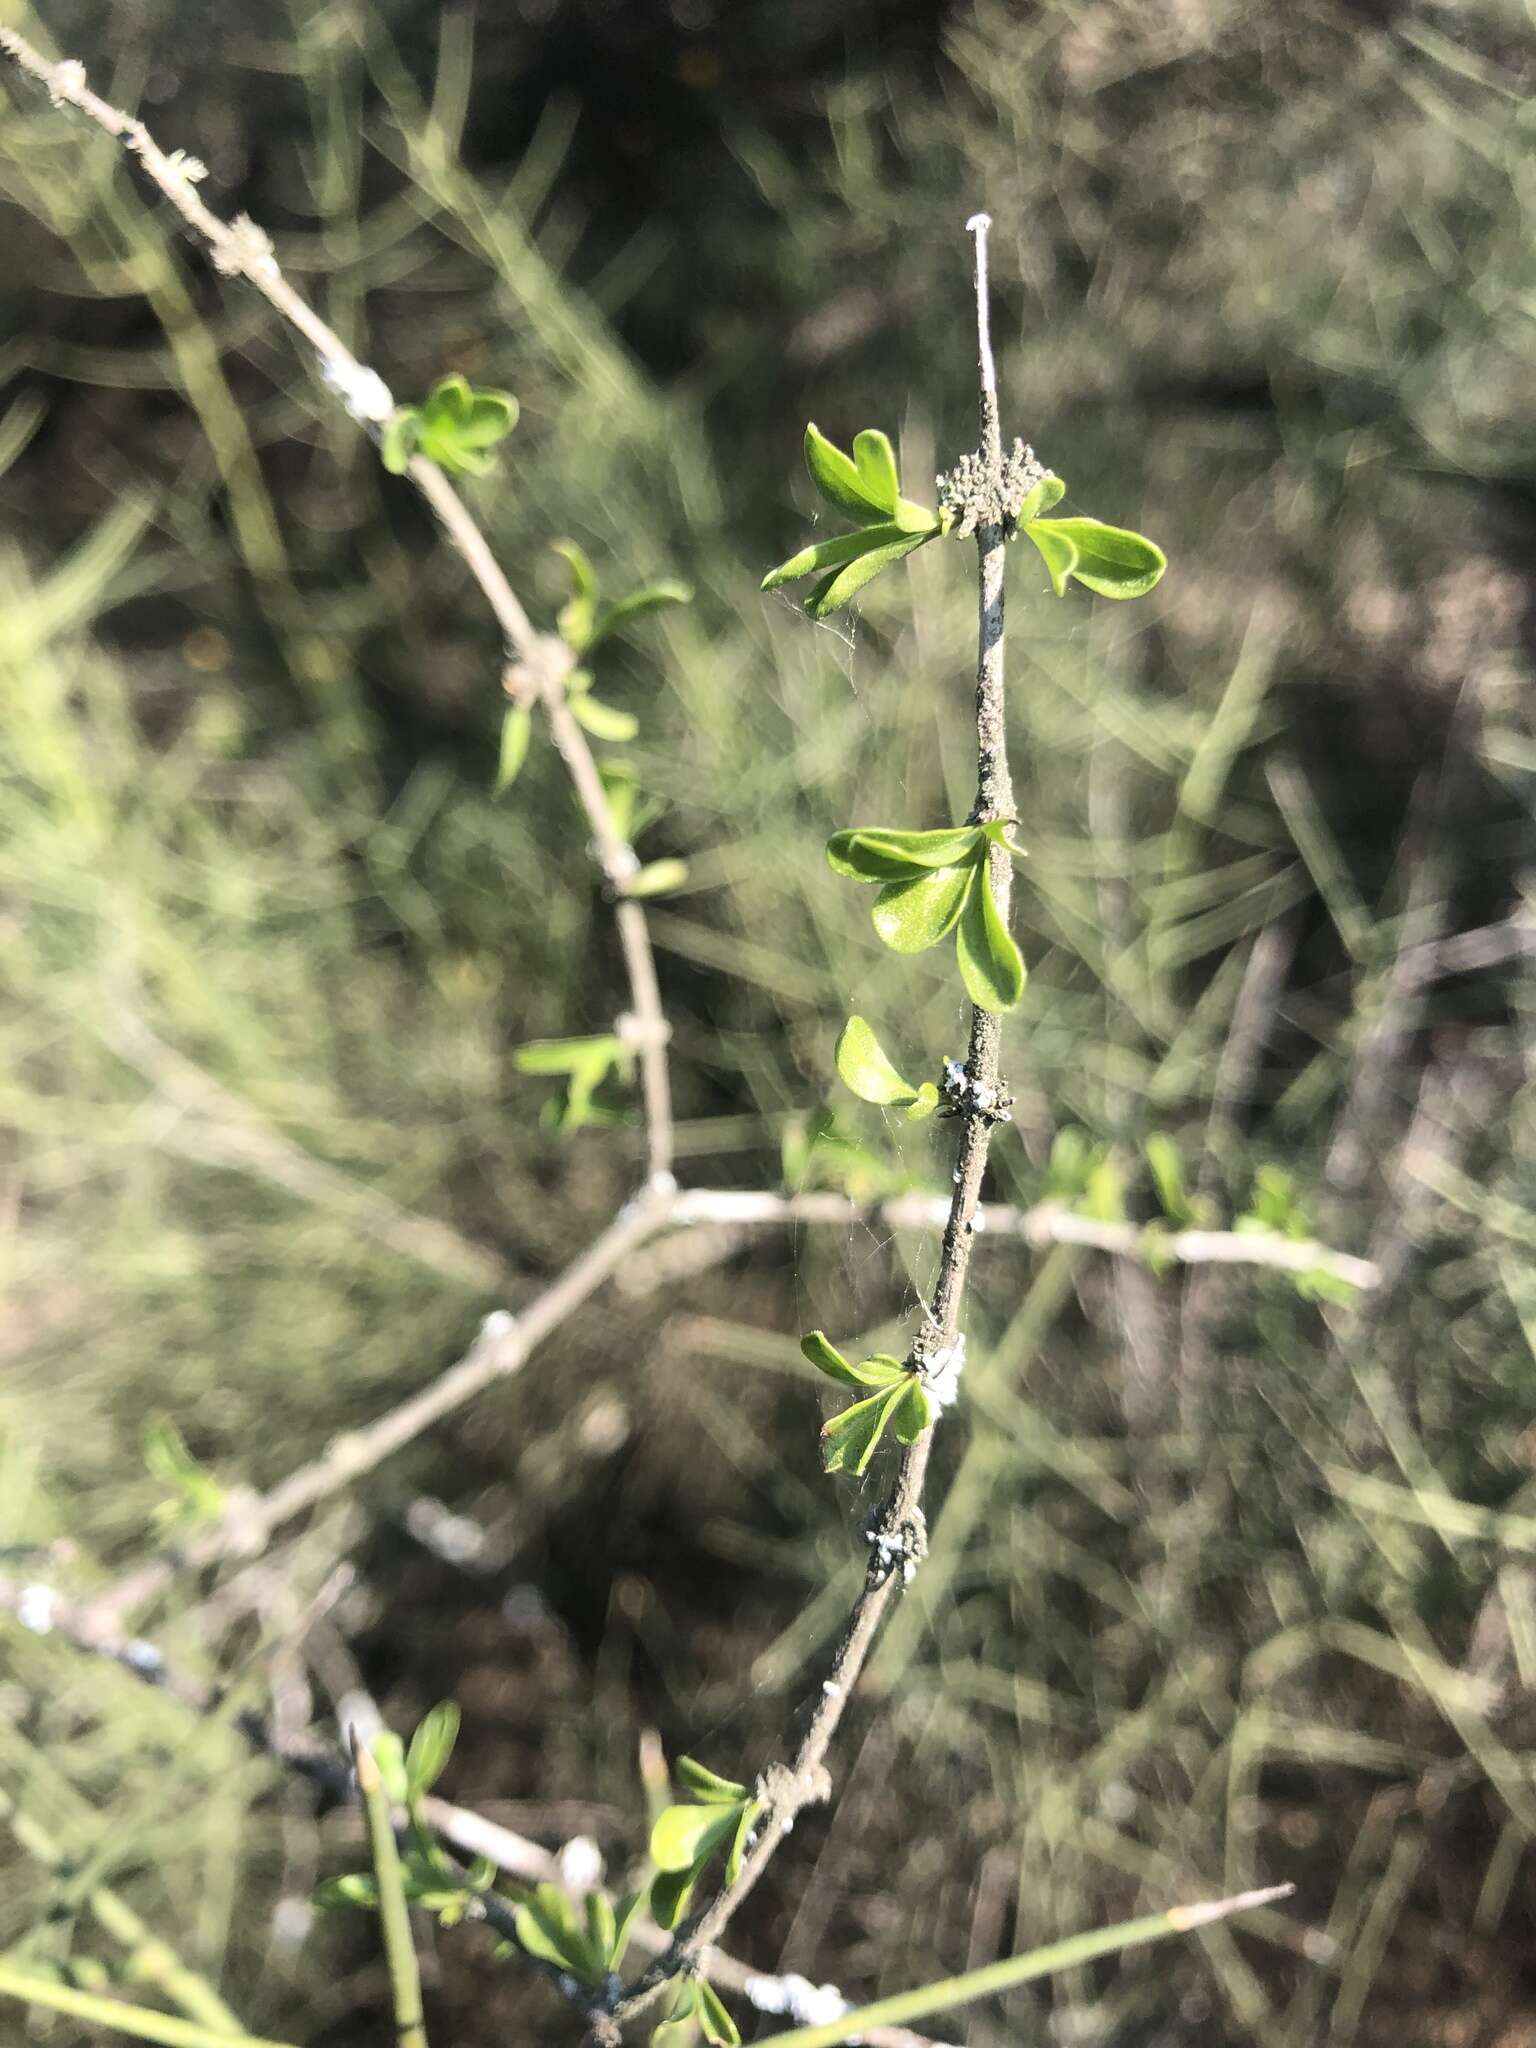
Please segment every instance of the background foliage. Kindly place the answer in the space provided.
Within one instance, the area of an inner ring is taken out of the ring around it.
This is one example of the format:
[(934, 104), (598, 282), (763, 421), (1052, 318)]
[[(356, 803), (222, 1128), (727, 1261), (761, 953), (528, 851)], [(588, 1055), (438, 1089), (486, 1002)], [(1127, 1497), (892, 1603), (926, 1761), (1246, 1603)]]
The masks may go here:
[[(814, 626), (757, 582), (805, 528), (799, 426), (885, 426), (916, 485), (974, 438), (962, 218), (990, 206), (1005, 420), (1070, 480), (1065, 506), (1154, 533), (1174, 568), (1129, 618), (1013, 565), (1014, 741), (1026, 863), (1014, 913), (1032, 979), (1008, 1032), (1019, 1129), (996, 1153), (1000, 1195), (1033, 1198), (1061, 1127), (1112, 1150), (1133, 1213), (1151, 1213), (1141, 1143), (1161, 1131), (1227, 1216), (1283, 1161), (1330, 1240), (1384, 1258), (1393, 1285), (1358, 1313), (1301, 1302), (1279, 1277), (1158, 1282), (1063, 1251), (981, 1250), (964, 1418), (941, 1441), (932, 1558), (896, 1616), (842, 1746), (843, 1802), (800, 1828), (737, 1934), (756, 1959), (874, 1994), (1180, 1895), (1293, 1877), (1295, 1909), (1026, 1991), (970, 2019), (970, 2041), (1518, 2043), (1536, 2026), (1518, 1957), (1532, 1930), (1529, 1690), (1536, 1682), (1527, 1051), (1531, 773), (1531, 22), (1515, 6), (1178, 4), (628, 6), (537, 0), (489, 13), (300, 0), (276, 10), (58, 2), (46, 29), (111, 94), (210, 165), (209, 197), (269, 225), (292, 277), (403, 397), (455, 370), (519, 397), (519, 432), (474, 498), (517, 585), (549, 618), (568, 588), (552, 539), (574, 536), (612, 588), (681, 573), (698, 601), (604, 653), (603, 693), (642, 721), (627, 758), (663, 810), (641, 853), (690, 857), (688, 892), (656, 908), (690, 1178), (739, 1183), (822, 1171), (871, 1191), (943, 1180), (931, 1126), (836, 1100), (851, 1147), (805, 1153), (846, 1009), (869, 1016), (904, 1069), (960, 1044), (961, 1005), (939, 961), (895, 962), (819, 855), (827, 832), (862, 818), (963, 815), (973, 596), (953, 550), (925, 549), (868, 591), (855, 626)], [(18, 93), (0, 127), (0, 583), (6, 1275), (0, 1545), (41, 1546), (84, 1589), (158, 1540), (143, 1419), (164, 1410), (221, 1480), (266, 1483), (454, 1358), (485, 1309), (531, 1292), (624, 1193), (639, 1156), (631, 1133), (541, 1128), (547, 1084), (512, 1067), (523, 1040), (609, 1028), (620, 978), (563, 780), (545, 750), (493, 801), (498, 647), (457, 566), (257, 302), (214, 279), (105, 144)], [(278, 1693), (300, 1719), (365, 1684), (398, 1727), (451, 1688), (466, 1713), (449, 1789), (551, 1843), (584, 1830), (620, 1865), (644, 1838), (641, 1732), (745, 1773), (785, 1725), (862, 1572), (858, 1495), (819, 1480), (806, 1327), (884, 1349), (933, 1248), (856, 1233), (743, 1240), (722, 1270), (658, 1248), (507, 1387), (404, 1453), (258, 1568), (187, 1590), (140, 1625), (213, 1669), (287, 1641), (319, 1587), (338, 1596)], [(313, 1880), (356, 1859), (355, 1827), (251, 1762), (229, 1732), (7, 1625), (0, 1787), (68, 1848), (62, 1871), (7, 1843), (0, 1940), (36, 1965), (111, 1954), (87, 1908), (105, 1881), (211, 1974), (252, 2028), (336, 2044), (374, 2039), (387, 1994), (364, 1930), (306, 1913)], [(432, 1997), (459, 2043), (562, 2038), (558, 2004), (457, 1939)], [(452, 1224), (460, 1248), (398, 1228), (397, 1209)]]

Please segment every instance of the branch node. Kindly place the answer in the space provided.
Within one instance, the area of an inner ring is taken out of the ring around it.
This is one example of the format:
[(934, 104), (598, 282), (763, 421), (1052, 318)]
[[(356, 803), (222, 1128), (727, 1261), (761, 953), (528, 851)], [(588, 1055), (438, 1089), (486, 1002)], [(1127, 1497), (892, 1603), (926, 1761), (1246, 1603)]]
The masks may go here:
[(560, 697), (568, 678), (577, 665), (576, 655), (563, 639), (551, 634), (537, 634), (526, 647), (509, 654), (502, 676), (503, 688), (515, 703), (526, 704), (538, 700), (547, 701)]

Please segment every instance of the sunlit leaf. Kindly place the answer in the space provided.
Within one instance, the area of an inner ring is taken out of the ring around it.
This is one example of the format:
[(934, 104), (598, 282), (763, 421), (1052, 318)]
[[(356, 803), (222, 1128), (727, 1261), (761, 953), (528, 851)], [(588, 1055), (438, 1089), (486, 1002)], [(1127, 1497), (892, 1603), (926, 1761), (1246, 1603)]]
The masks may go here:
[(395, 474), (403, 474), (416, 451), (419, 414), (415, 407), (399, 407), (383, 424), (380, 440), (380, 457), (386, 469)]
[(735, 1830), (737, 1817), (735, 1805), (707, 1804), (671, 1805), (659, 1815), (652, 1829), (649, 1848), (652, 1861), (663, 1871), (687, 1870), (702, 1862), (719, 1847), (723, 1847)]
[(1039, 547), (1041, 534), (1050, 534), (1056, 542), (1065, 540), (1076, 553), (1069, 572), (1092, 592), (1111, 599), (1132, 599), (1145, 594), (1157, 584), (1167, 567), (1165, 553), (1145, 536), (1088, 518), (1068, 518), (1035, 523), (1026, 530)]
[(754, 1799), (747, 1802), (743, 1808), (733, 1837), (725, 1868), (725, 1880), (727, 1884), (734, 1884), (738, 1877), (753, 1830), (762, 1812), (762, 1802)]
[(976, 853), (991, 828), (979, 825), (911, 831), (874, 827), (856, 828), (863, 852), (867, 855), (931, 869), (959, 864)]
[(914, 1100), (917, 1092), (894, 1067), (867, 1021), (856, 1014), (848, 1019), (838, 1039), (835, 1052), (836, 1068), (845, 1085), (861, 1099), (878, 1104), (905, 1104)]
[(599, 1060), (608, 1061), (618, 1057), (625, 1051), (624, 1043), (613, 1033), (557, 1040), (537, 1040), (527, 1042), (513, 1051), (513, 1063), (521, 1072), (546, 1075), (574, 1073)]
[(590, 559), (578, 544), (569, 539), (553, 542), (553, 549), (567, 561), (572, 575), (572, 595), (557, 615), (557, 627), (561, 636), (578, 654), (584, 652), (591, 640), (596, 619), (597, 581)]
[(687, 1912), (698, 1879), (691, 1865), (678, 1872), (660, 1871), (651, 1881), (648, 1895), (651, 1914), (659, 1926), (669, 1931), (674, 1928)]
[(531, 709), (526, 705), (514, 704), (508, 707), (503, 719), (494, 794), (502, 795), (515, 780), (525, 762), (529, 748), (532, 728)]
[(633, 739), (639, 731), (639, 721), (632, 715), (595, 699), (586, 688), (569, 689), (567, 700), (569, 709), (580, 724), (596, 738), (609, 743), (623, 743)]
[(983, 870), (976, 876), (976, 885), (967, 900), (957, 935), (957, 951), (962, 980), (972, 1003), (982, 1010), (1001, 1012), (1016, 1006), (1022, 995), (1026, 977), (1022, 955), (998, 912), (989, 875)]
[(714, 2048), (740, 2048), (741, 2036), (734, 2022), (711, 1985), (702, 1978), (698, 1981), (695, 2015), (705, 2039)]
[(1153, 1132), (1145, 1138), (1143, 1147), (1164, 1212), (1171, 1221), (1184, 1226), (1192, 1219), (1192, 1209), (1184, 1184), (1183, 1165), (1177, 1145), (1167, 1133)]
[(911, 880), (888, 883), (881, 890), (872, 912), (873, 925), (883, 942), (897, 953), (914, 954), (936, 945), (955, 925), (965, 907), (977, 875), (974, 866), (942, 867)]
[(460, 1726), (460, 1709), (454, 1701), (446, 1700), (434, 1707), (417, 1727), (412, 1737), (406, 1757), (406, 1774), (411, 1796), (420, 1796), (432, 1787), (450, 1759)]
[(892, 1427), (897, 1440), (904, 1444), (910, 1444), (930, 1426), (933, 1418), (932, 1406), (927, 1392), (915, 1375), (908, 1375), (908, 1385), (892, 1409)]
[(884, 882), (914, 878), (923, 864), (871, 849), (867, 844), (865, 831), (854, 828), (833, 834), (826, 844), (826, 859), (834, 872), (859, 881)]
[(880, 429), (864, 429), (854, 436), (852, 450), (859, 487), (887, 516), (893, 515), (900, 492), (896, 462), (890, 438)]
[(766, 592), (815, 572), (837, 568), (878, 547), (885, 546), (904, 537), (904, 530), (893, 521), (884, 521), (810, 545), (769, 572), (759, 587)]
[(1025, 497), (1014, 516), (1018, 525), (1022, 527), (1050, 510), (1065, 494), (1066, 485), (1059, 477), (1048, 476), (1035, 485)]
[(688, 876), (688, 865), (683, 859), (669, 858), (647, 864), (627, 879), (623, 885), (622, 894), (627, 898), (650, 898), (671, 892), (683, 886)]
[(823, 435), (813, 422), (806, 429), (804, 448), (807, 469), (820, 494), (836, 509), (862, 524), (885, 516), (887, 508), (869, 494), (852, 459)]
[(1077, 549), (1069, 536), (1060, 530), (1061, 522), (1035, 520), (1022, 529), (1040, 553), (1048, 570), (1053, 590), (1059, 598), (1065, 595), (1068, 580), (1076, 566), (1078, 558)]
[(748, 1788), (740, 1783), (728, 1780), (689, 1757), (683, 1756), (677, 1759), (673, 1767), (676, 1776), (696, 1800), (706, 1804), (735, 1805), (748, 1798)]
[(848, 1385), (860, 1385), (851, 1362), (828, 1340), (823, 1332), (816, 1330), (801, 1337), (800, 1349), (809, 1362), (825, 1375)]
[(805, 602), (805, 609), (810, 616), (817, 619), (826, 617), (846, 603), (879, 574), (934, 537), (931, 533), (910, 534), (867, 551), (817, 585)]
[(628, 594), (599, 613), (587, 645), (593, 647), (612, 635), (626, 630), (640, 620), (660, 610), (685, 605), (692, 601), (693, 592), (690, 586), (675, 579), (661, 579)]
[(933, 1082), (924, 1082), (920, 1086), (915, 1099), (906, 1107), (905, 1114), (907, 1121), (918, 1121), (932, 1114), (940, 1106), (941, 1096), (939, 1088)]
[(867, 1469), (882, 1436), (896, 1409), (905, 1399), (905, 1387), (893, 1385), (843, 1410), (824, 1425), (822, 1431), (824, 1468), (829, 1472), (842, 1470), (859, 1476)]

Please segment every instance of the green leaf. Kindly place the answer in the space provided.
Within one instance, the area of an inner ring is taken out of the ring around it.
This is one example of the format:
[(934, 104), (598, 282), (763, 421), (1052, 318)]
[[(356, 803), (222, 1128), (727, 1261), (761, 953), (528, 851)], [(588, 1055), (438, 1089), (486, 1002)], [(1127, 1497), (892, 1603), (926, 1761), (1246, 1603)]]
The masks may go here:
[(677, 1759), (673, 1767), (677, 1777), (697, 1801), (707, 1804), (736, 1806), (749, 1797), (748, 1789), (744, 1784), (728, 1780), (689, 1757), (683, 1756)]
[(1059, 531), (1062, 523), (1035, 520), (1022, 529), (1035, 546), (1045, 562), (1055, 594), (1060, 598), (1066, 594), (1067, 581), (1077, 566), (1077, 549), (1069, 536)]
[(374, 1737), (369, 1748), (378, 1769), (385, 1795), (392, 1806), (400, 1807), (406, 1804), (409, 1792), (405, 1763), (405, 1748), (400, 1738), (393, 1730), (383, 1730)]
[(975, 866), (941, 867), (912, 880), (887, 883), (881, 890), (872, 912), (872, 921), (881, 940), (897, 953), (912, 954), (932, 948), (955, 926), (971, 894), (976, 875)]
[(600, 612), (587, 645), (594, 646), (615, 633), (623, 631), (643, 618), (663, 609), (692, 603), (693, 593), (691, 586), (675, 579), (662, 579), (632, 592)]
[(862, 1385), (850, 1361), (828, 1340), (823, 1332), (817, 1330), (802, 1336), (799, 1349), (809, 1362), (827, 1376), (850, 1386)]
[(143, 1426), (142, 1453), (148, 1471), (164, 1484), (179, 1488), (202, 1474), (204, 1469), (190, 1452), (176, 1423), (168, 1414), (160, 1413), (149, 1417)]
[(649, 1901), (652, 1916), (661, 1928), (671, 1931), (687, 1912), (697, 1880), (696, 1871), (691, 1866), (676, 1872), (662, 1871), (650, 1882)]
[(879, 574), (934, 537), (932, 533), (907, 534), (899, 539), (871, 549), (817, 585), (805, 602), (805, 609), (812, 618), (823, 619), (846, 603)]
[(454, 1701), (446, 1700), (434, 1707), (414, 1731), (406, 1757), (406, 1775), (411, 1796), (417, 1797), (427, 1792), (438, 1779), (450, 1758), (460, 1727), (460, 1709)]
[(897, 500), (894, 517), (896, 525), (903, 531), (927, 539), (937, 538), (947, 530), (945, 518), (931, 508), (923, 506), (903, 497)]
[(836, 1070), (846, 1086), (861, 1099), (878, 1104), (906, 1104), (915, 1101), (917, 1092), (896, 1070), (866, 1020), (856, 1015), (848, 1019), (837, 1041), (835, 1057)]
[(804, 448), (807, 469), (819, 492), (834, 508), (862, 523), (881, 518), (887, 508), (869, 494), (852, 459), (820, 433), (813, 422), (806, 429)]
[(740, 2048), (741, 2036), (734, 2022), (711, 1985), (702, 1978), (698, 1981), (695, 2014), (705, 2039), (714, 2048)]
[(404, 474), (416, 450), (420, 415), (415, 407), (399, 407), (383, 424), (380, 441), (380, 457), (387, 470), (395, 474)]
[(570, 540), (553, 542), (553, 549), (565, 559), (571, 569), (572, 595), (557, 615), (557, 628), (562, 638), (578, 654), (584, 652), (593, 636), (597, 612), (597, 582), (590, 559), (578, 544)]
[(997, 910), (989, 874), (982, 870), (969, 897), (957, 936), (957, 950), (962, 980), (972, 1003), (979, 1009), (998, 1013), (1013, 1008), (1021, 998), (1027, 975), (1022, 956)]
[(881, 430), (865, 429), (855, 435), (852, 448), (859, 489), (889, 517), (893, 515), (900, 492), (896, 461), (889, 437)]
[(742, 1807), (739, 1820), (733, 1836), (725, 1868), (725, 1880), (728, 1885), (734, 1884), (739, 1876), (749, 1839), (763, 1809), (762, 1801), (751, 1799)]
[(1069, 572), (1095, 594), (1114, 599), (1132, 599), (1148, 593), (1158, 582), (1166, 569), (1166, 557), (1159, 547), (1142, 535), (1088, 518), (1069, 518), (1034, 524), (1027, 529), (1038, 547), (1042, 531), (1068, 543), (1077, 554)]
[(473, 389), (462, 375), (453, 373), (439, 381), (418, 411), (416, 431), (420, 451), (448, 471), (482, 475), (490, 466), (489, 450), (513, 431), (519, 414), (518, 402), (511, 394), (501, 391)]
[(961, 864), (978, 856), (988, 834), (987, 828), (979, 825), (962, 826), (918, 831), (908, 831), (876, 827), (856, 828), (863, 855), (916, 868), (933, 869)]
[(639, 722), (633, 715), (601, 702), (584, 691), (575, 691), (567, 696), (568, 706), (576, 720), (595, 737), (605, 742), (620, 743), (632, 740), (639, 731)]
[(923, 1082), (920, 1087), (914, 1100), (906, 1109), (905, 1113), (907, 1121), (919, 1121), (932, 1114), (940, 1106), (941, 1096), (939, 1088), (931, 1082)]
[(1014, 516), (1017, 525), (1021, 528), (1051, 509), (1065, 495), (1066, 485), (1059, 477), (1048, 476), (1035, 485), (1022, 502)]
[(601, 1889), (594, 1889), (586, 1895), (585, 1905), (588, 1938), (594, 1953), (605, 1969), (609, 1966), (617, 1931), (617, 1924), (612, 1902)]
[(906, 1397), (906, 1387), (892, 1385), (849, 1407), (828, 1421), (822, 1428), (824, 1470), (831, 1472), (843, 1470), (860, 1476), (866, 1470), (889, 1422)]
[(928, 1393), (915, 1375), (907, 1375), (908, 1384), (892, 1411), (892, 1426), (898, 1442), (910, 1444), (929, 1427), (933, 1419), (933, 1409)]
[(530, 1956), (572, 1973), (584, 1981), (593, 1981), (605, 1974), (606, 1962), (599, 1963), (583, 1930), (577, 1928), (570, 1900), (556, 1884), (539, 1884), (530, 1900), (514, 1909), (514, 1922), (519, 1943)]
[(702, 1863), (718, 1848), (723, 1847), (736, 1828), (737, 1807), (711, 1803), (696, 1805), (676, 1805), (666, 1808), (656, 1820), (650, 1835), (651, 1860), (663, 1871), (687, 1870)]
[(866, 846), (866, 832), (858, 827), (833, 834), (826, 843), (826, 859), (834, 872), (858, 881), (885, 882), (914, 878), (922, 864), (876, 852)]
[(852, 561), (878, 547), (888, 545), (904, 537), (904, 529), (891, 520), (865, 526), (851, 533), (839, 535), (807, 547), (769, 572), (760, 585), (763, 591), (771, 590), (815, 572), (835, 568)]
[(498, 796), (504, 793), (515, 780), (525, 762), (529, 748), (532, 729), (531, 709), (525, 704), (512, 704), (507, 710), (503, 719), (494, 794)]
[(513, 1062), (519, 1071), (539, 1075), (571, 1074), (602, 1060), (605, 1064), (622, 1055), (627, 1049), (614, 1033), (567, 1039), (529, 1041), (513, 1051)]
[(1182, 1161), (1175, 1141), (1167, 1133), (1153, 1132), (1145, 1138), (1143, 1147), (1164, 1212), (1171, 1221), (1182, 1226), (1192, 1220), (1192, 1209), (1184, 1184)]
[(619, 1902), (615, 1914), (615, 1931), (608, 1958), (608, 1968), (616, 1970), (623, 1961), (636, 1922), (646, 1899), (646, 1891), (642, 1888), (626, 1894)]
[(639, 793), (636, 771), (629, 762), (615, 758), (608, 758), (599, 763), (599, 773), (615, 833), (621, 841), (631, 844), (638, 830)]
[(651, 2048), (680, 2048), (683, 2042), (692, 2039), (698, 2019), (698, 1979), (682, 1978), (675, 1982), (665, 2020), (651, 2035)]
[(352, 1906), (376, 1909), (378, 1902), (377, 1880), (371, 1872), (347, 1873), (318, 1885), (313, 1894), (313, 1901), (318, 1910), (328, 1911), (343, 1906)]
[(671, 892), (685, 885), (688, 875), (688, 864), (681, 858), (659, 860), (642, 867), (625, 882), (621, 892), (624, 897), (632, 899), (653, 897)]

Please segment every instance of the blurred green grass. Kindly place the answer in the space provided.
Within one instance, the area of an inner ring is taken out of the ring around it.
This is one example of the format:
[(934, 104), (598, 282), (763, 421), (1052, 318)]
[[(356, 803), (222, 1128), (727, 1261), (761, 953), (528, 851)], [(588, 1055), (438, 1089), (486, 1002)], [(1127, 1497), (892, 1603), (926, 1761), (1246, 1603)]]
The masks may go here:
[[(854, 628), (817, 629), (755, 585), (806, 526), (799, 428), (886, 425), (919, 479), (971, 435), (961, 219), (982, 194), (997, 217), (1003, 384), (1079, 510), (1147, 527), (1175, 565), (1147, 606), (1057, 605), (1015, 564), (1011, 601), (1015, 768), (1029, 861), (1015, 921), (1033, 976), (1009, 1043), (1019, 1136), (999, 1149), (998, 1194), (1030, 1199), (1054, 1129), (1078, 1124), (1131, 1165), (1158, 1130), (1230, 1216), (1265, 1160), (1288, 1164), (1335, 1242), (1384, 1257), (1394, 1285), (1355, 1320), (1257, 1274), (1155, 1284), (1071, 1253), (981, 1249), (965, 1420), (940, 1447), (929, 1563), (895, 1618), (843, 1751), (844, 1803), (803, 1826), (740, 1939), (755, 1957), (876, 1993), (1176, 1896), (1294, 1877), (1296, 1910), (1017, 1996), (967, 2037), (1252, 2042), (1514, 2040), (1531, 2015), (1511, 1957), (1531, 1926), (1531, 1229), (1523, 955), (1418, 986), (1394, 969), (1406, 946), (1506, 917), (1528, 889), (1531, 777), (1525, 108), (1536, 38), (1492, 8), (1375, 19), (1325, 6), (1282, 20), (1233, 3), (1160, 14), (1096, 5), (951, 10), (936, 83), (915, 58), (819, 52), (814, 88), (756, 99), (731, 66), (775, 63), (766, 30), (675, 32), (647, 64), (715, 54), (714, 156), (645, 173), (639, 224), (589, 203), (605, 159), (555, 101), (493, 150), (483, 112), (543, 31), (298, 6), (258, 40), (231, 30), (190, 60), (170, 5), (138, 46), (96, 9), (49, 23), (125, 99), (145, 87), (161, 139), (204, 152), (339, 328), (405, 394), (452, 367), (519, 393), (524, 423), (474, 504), (541, 617), (563, 594), (553, 538), (577, 537), (611, 586), (682, 572), (699, 599), (614, 655), (604, 692), (642, 717), (633, 763), (666, 812), (641, 849), (689, 856), (691, 888), (656, 911), (689, 1176), (738, 1185), (776, 1179), (784, 1127), (832, 1098), (830, 1046), (848, 1006), (874, 1019), (905, 1068), (960, 1047), (962, 1008), (935, 962), (894, 962), (819, 855), (827, 832), (860, 819), (964, 814), (974, 601), (962, 556), (932, 549), (872, 589)], [(552, 1139), (509, 1052), (522, 1039), (606, 1027), (621, 981), (575, 813), (547, 750), (493, 803), (498, 649), (460, 570), (267, 320), (207, 276), (100, 144), (19, 95), (0, 135), (8, 275), (0, 632), (6, 1299), (0, 1546), (70, 1545), (57, 1568), (84, 1588), (155, 1544), (142, 1421), (166, 1409), (221, 1478), (268, 1483), (450, 1362), (488, 1306), (538, 1284), (624, 1196), (639, 1154), (623, 1132)], [(646, 1727), (730, 1770), (767, 1755), (847, 1606), (862, 1510), (815, 1474), (815, 1399), (794, 1336), (892, 1327), (934, 1251), (857, 1232), (752, 1242), (727, 1267), (595, 1302), (516, 1382), (396, 1460), (229, 1591), (189, 1587), (144, 1626), (214, 1670), (293, 1629), (339, 1556), (358, 1573), (311, 1683), (323, 1713), (354, 1665), (402, 1726), (451, 1684), (468, 1715), (452, 1790), (558, 1842), (575, 1812), (621, 1858), (643, 1832), (634, 1750)], [(344, 1826), (145, 1689), (8, 1630), (0, 1787), (70, 1848), (68, 1874), (9, 1856), (0, 1940), (34, 1964), (109, 1951), (83, 1920), (90, 1885), (107, 1881), (210, 1976), (253, 2028), (365, 2040), (385, 2006), (363, 1931), (272, 1912), (345, 1854)], [(460, 2041), (557, 2037), (559, 2012), (459, 1941), (444, 1945), (437, 2007)], [(899, 1181), (945, 1182), (943, 1144), (839, 1103)], [(419, 1544), (423, 1497), (484, 1525), (491, 1567), (466, 1574)]]

